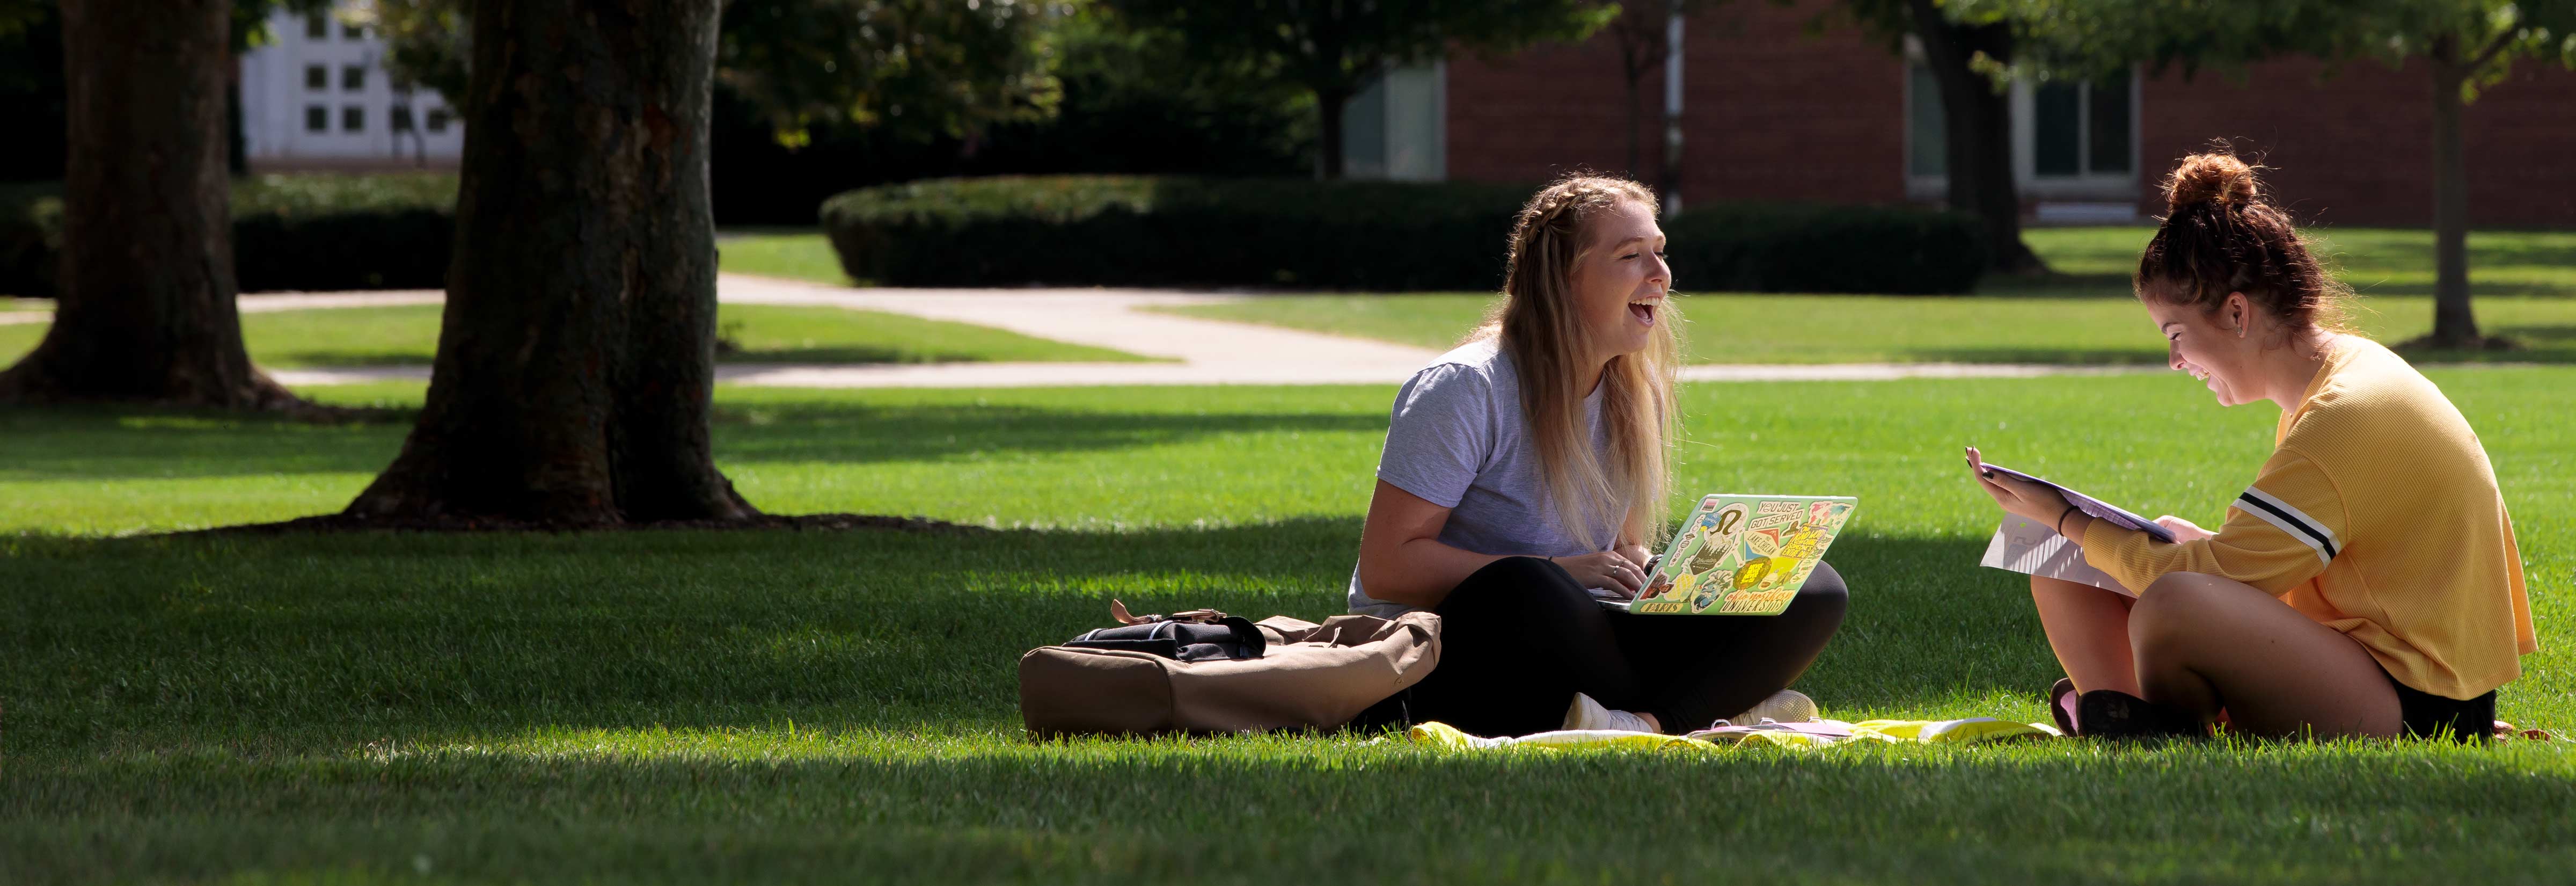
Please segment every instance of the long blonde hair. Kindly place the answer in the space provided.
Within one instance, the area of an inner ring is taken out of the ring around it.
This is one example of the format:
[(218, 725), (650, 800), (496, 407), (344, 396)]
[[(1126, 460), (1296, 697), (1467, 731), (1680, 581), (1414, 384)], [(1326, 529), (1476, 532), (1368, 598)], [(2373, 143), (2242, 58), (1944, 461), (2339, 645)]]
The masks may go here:
[(1601, 418), (1607, 440), (1606, 453), (1597, 450), (1582, 419), (1584, 338), (1572, 284), (1573, 264), (1587, 244), (1591, 219), (1628, 201), (1656, 210), (1656, 197), (1639, 183), (1622, 178), (1576, 175), (1560, 179), (1537, 192), (1520, 210), (1511, 236), (1503, 295), (1470, 340), (1496, 336), (1516, 367), (1522, 403), (1553, 512), (1568, 537), (1600, 549), (1618, 541), (1593, 538), (1593, 528), (1607, 522), (1618, 527), (1618, 536), (1651, 546), (1660, 543), (1669, 480), (1667, 456), (1678, 432), (1674, 388), (1680, 345), (1674, 330), (1681, 315), (1667, 298), (1645, 349), (1611, 358), (1603, 368)]

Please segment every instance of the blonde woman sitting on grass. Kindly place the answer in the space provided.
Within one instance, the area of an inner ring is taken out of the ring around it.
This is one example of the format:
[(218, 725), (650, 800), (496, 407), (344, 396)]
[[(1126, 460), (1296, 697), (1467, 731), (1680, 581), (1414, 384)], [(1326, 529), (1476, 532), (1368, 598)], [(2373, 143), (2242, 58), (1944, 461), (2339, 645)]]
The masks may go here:
[(1520, 212), (1511, 238), (1503, 303), (1479, 334), (1419, 372), (1399, 389), (1349, 592), (1351, 611), (1379, 616), (1426, 608), (1442, 616), (1442, 655), (1436, 671), (1409, 692), (1410, 719), (1441, 722), (1481, 736), (1515, 736), (1564, 728), (1688, 732), (1723, 718), (1810, 719), (1814, 704), (1786, 689), (1814, 660), (1841, 622), (1848, 597), (1839, 575), (1820, 563), (1784, 614), (1766, 618), (1678, 618), (1628, 615), (1602, 609), (1587, 588), (1634, 595), (1663, 521), (1668, 455), (1678, 417), (1672, 394), (1678, 352), (1655, 198), (1625, 179), (1574, 176), (1539, 191)]
[(2497, 688), (2517, 678), (2520, 656), (2537, 650), (2514, 532), (2486, 454), (2459, 409), (2404, 359), (2365, 337), (2338, 332), (2330, 320), (2345, 290), (2321, 268), (2284, 214), (2264, 199), (2252, 168), (2226, 153), (2186, 157), (2166, 182), (2170, 213), (2142, 254), (2134, 288), (2169, 346), (2171, 366), (2204, 379), (2222, 406), (2268, 399), (2281, 406), (2274, 451), (2214, 533), (2169, 516), (2156, 521), (2176, 534), (2175, 544), (2092, 519), (2047, 488), (1999, 476), (1976, 480), (2009, 513), (2048, 525), (2081, 545), (2086, 562), (2137, 593), (2135, 599), (2090, 585), (2034, 577), (2031, 590), (2048, 639), (2068, 676), (2051, 695), (2053, 714), (2078, 733), (2119, 736), (2198, 736), (2223, 712), (2234, 731), (2265, 737), (2426, 736), (2477, 739), (2490, 734)]

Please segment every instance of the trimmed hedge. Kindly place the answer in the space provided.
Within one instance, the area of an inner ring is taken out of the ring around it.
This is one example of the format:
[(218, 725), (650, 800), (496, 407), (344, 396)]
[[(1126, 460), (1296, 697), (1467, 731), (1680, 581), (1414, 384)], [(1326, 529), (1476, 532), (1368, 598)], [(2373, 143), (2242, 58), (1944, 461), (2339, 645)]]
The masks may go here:
[(1962, 293), (1974, 288), (1988, 261), (1983, 225), (1967, 213), (1903, 206), (1739, 203), (1689, 209), (1663, 222), (1677, 290), (1688, 292), (1730, 291), (1901, 294), (1905, 295)]
[[(442, 288), (453, 238), (456, 179), (451, 174), (403, 173), (378, 175), (272, 174), (235, 180), (231, 198), (236, 279), (240, 291)], [(61, 245), (62, 213), (60, 184), (46, 183), (0, 189), (0, 293), (37, 297), (53, 297)]]
[(0, 185), (0, 294), (27, 297), (54, 297), (61, 226), (61, 205), (58, 182), (34, 182)]
[(1499, 286), (1498, 248), (1527, 189), (1487, 185), (1125, 176), (1001, 177), (920, 181), (847, 191), (823, 202), (821, 223), (853, 278), (897, 285), (1007, 285), (1029, 283), (1148, 285), (1196, 284), (1398, 289), (1481, 289)]
[[(1367, 182), (1126, 176), (1051, 176), (928, 180), (845, 191), (821, 205), (822, 225), (851, 277), (891, 285), (944, 286), (1046, 284), (1279, 286), (1397, 291), (1498, 289), (1511, 218), (1533, 189), (1525, 185)], [(1686, 291), (1732, 290), (1907, 293), (1958, 292), (1972, 288), (1986, 260), (1981, 230), (1969, 215), (1910, 207), (1742, 203), (1693, 209), (1665, 221), (1678, 287)]]

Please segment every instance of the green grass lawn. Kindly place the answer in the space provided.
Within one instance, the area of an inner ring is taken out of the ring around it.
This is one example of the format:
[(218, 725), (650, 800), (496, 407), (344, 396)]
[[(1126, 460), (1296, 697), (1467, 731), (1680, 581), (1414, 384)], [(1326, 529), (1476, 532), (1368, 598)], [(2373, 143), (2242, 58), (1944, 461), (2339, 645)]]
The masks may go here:
[[(2127, 297), (2140, 250), (2152, 236), (2154, 228), (2142, 226), (2032, 228), (2025, 231), (2025, 240), (2050, 264), (2053, 277), (2036, 280), (1990, 278), (1983, 288), (1989, 293), (2080, 294)], [(2433, 236), (2428, 228), (2343, 228), (2320, 226), (2306, 229), (2323, 257), (2359, 292), (2368, 296), (2430, 296), (2434, 288)], [(2546, 231), (2472, 231), (2468, 243), (2473, 290), (2478, 295), (2576, 295), (2576, 230)]]
[[(1699, 294), (1680, 299), (1688, 361), (1699, 363), (1812, 363), (1961, 361), (2162, 364), (2167, 351), (2144, 310), (2131, 299), (1974, 296), (1941, 298), (1829, 295)], [(1197, 317), (1295, 327), (1446, 349), (1474, 327), (1492, 296), (1441, 293), (1397, 296), (1373, 295), (1265, 296), (1240, 302), (1154, 308)], [(2489, 361), (2576, 362), (2576, 297), (2496, 296), (2476, 300), (2482, 330), (2518, 337), (2526, 347), (2510, 351), (2434, 351), (2410, 355), (2421, 361)], [(2398, 342), (2430, 332), (2432, 311), (2429, 297), (2395, 296), (2364, 299), (2353, 317), (2360, 330), (2382, 341)]]
[(852, 284), (826, 238), (818, 232), (787, 227), (720, 231), (717, 244), (720, 271), (799, 279), (838, 285)]
[[(826, 307), (725, 304), (718, 311), (719, 336), (739, 347), (718, 356), (725, 362), (864, 363), (970, 361), (1147, 361), (1151, 358), (1114, 350), (1032, 337), (997, 328), (876, 311)], [(430, 363), (435, 353), (441, 307), (434, 305), (400, 305), (383, 307), (333, 308), (247, 313), (242, 316), (244, 341), (256, 363), (274, 368)], [(0, 324), (0, 358), (12, 361), (35, 346), (44, 333), (44, 324)]]
[[(773, 511), (915, 514), (1005, 529), (972, 537), (849, 533), (656, 533), (458, 537), (102, 538), (325, 512), (345, 504), (401, 446), (400, 422), (331, 426), (119, 409), (0, 411), (0, 869), (8, 882), (797, 881), (821, 879), (1135, 883), (1139, 880), (1654, 883), (1750, 876), (1793, 882), (2545, 882), (2576, 861), (2576, 759), (2566, 743), (2471, 749), (2368, 743), (2120, 749), (2079, 742), (1980, 748), (1861, 748), (1688, 759), (1612, 753), (1445, 756), (1360, 736), (1028, 743), (1017, 731), (1012, 672), (1019, 652), (1105, 623), (1106, 601), (1320, 618), (1340, 608), (1391, 386), (846, 391), (721, 388), (716, 458), (751, 502)], [(2146, 511), (2211, 522), (2268, 451), (2271, 408), (2218, 409), (2187, 377), (2163, 374), (2099, 378), (1690, 385), (1679, 487), (1857, 494), (1864, 508), (1832, 557), (1855, 589), (1851, 620), (1802, 685), (1835, 717), (2043, 716), (2035, 694), (2057, 675), (2018, 577), (1973, 566), (1997, 513), (1958, 473), (1960, 442)], [(2529, 725), (2576, 728), (2576, 671), (2553, 628), (2576, 614), (2561, 592), (2576, 575), (2576, 367), (2434, 369), (2483, 435), (2519, 526), (2545, 646), (2501, 697), (2501, 716)], [(315, 388), (339, 401), (415, 403), (418, 385)]]
[[(1992, 281), (1978, 297), (1910, 297), (1714, 293), (1690, 295), (1681, 301), (1692, 362), (1775, 363), (1978, 361), (2078, 363), (2160, 363), (2166, 358), (2162, 339), (2128, 296), (2127, 276), (2151, 229), (2136, 227), (2032, 229), (2027, 237), (2059, 274), (2048, 279)], [(2484, 331), (2517, 337), (2527, 349), (2504, 352), (2428, 352), (2413, 355), (2424, 361), (2492, 360), (2576, 363), (2576, 232), (2480, 232), (2471, 239), (2477, 312)], [(1473, 327), (1493, 298), (1483, 293), (1435, 293), (1394, 297), (1367, 294), (1264, 297), (1236, 303), (1164, 308), (1187, 315), (1305, 328), (1444, 349)], [(2420, 230), (2355, 229), (2327, 232), (2328, 249), (2363, 296), (2353, 318), (2360, 329), (2384, 341), (2402, 341), (2431, 331), (2431, 236)]]

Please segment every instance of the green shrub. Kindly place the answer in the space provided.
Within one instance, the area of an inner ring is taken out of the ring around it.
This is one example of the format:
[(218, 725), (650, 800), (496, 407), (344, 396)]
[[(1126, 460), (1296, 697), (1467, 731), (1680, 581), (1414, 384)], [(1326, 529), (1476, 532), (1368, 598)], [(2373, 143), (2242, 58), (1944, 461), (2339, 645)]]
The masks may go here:
[(1687, 291), (1732, 291), (1916, 294), (1961, 293), (1973, 288), (1988, 260), (1982, 228), (1973, 216), (1956, 212), (1897, 206), (1737, 203), (1690, 209), (1663, 223), (1677, 288)]
[(0, 185), (0, 295), (31, 297), (52, 297), (55, 291), (56, 259), (60, 246), (61, 208), (59, 183), (41, 182)]
[(824, 226), (846, 269), (854, 278), (898, 285), (1005, 285), (1031, 283), (1146, 285), (1267, 285), (1323, 288), (1486, 289), (1500, 285), (1500, 246), (1526, 189), (1514, 186), (1128, 176), (1053, 176), (930, 180), (855, 190), (836, 195), (820, 208)]
[[(269, 174), (235, 180), (231, 195), (236, 278), (240, 291), (406, 288), (442, 288), (453, 236), (456, 178), (450, 174), (400, 173), (375, 175)], [(61, 243), (61, 188), (57, 182), (0, 189), (0, 293), (37, 297), (53, 297)]]
[[(1532, 189), (1525, 185), (1366, 182), (1121, 176), (1052, 176), (930, 180), (845, 191), (822, 204), (822, 222), (846, 271), (854, 278), (895, 285), (1237, 285), (1390, 290), (1490, 290), (1499, 288), (1510, 219)], [(1966, 291), (1985, 262), (1979, 228), (1965, 215), (1906, 207), (1719, 204), (1667, 220), (1677, 281), (1686, 291), (1721, 290), (1918, 293)]]

